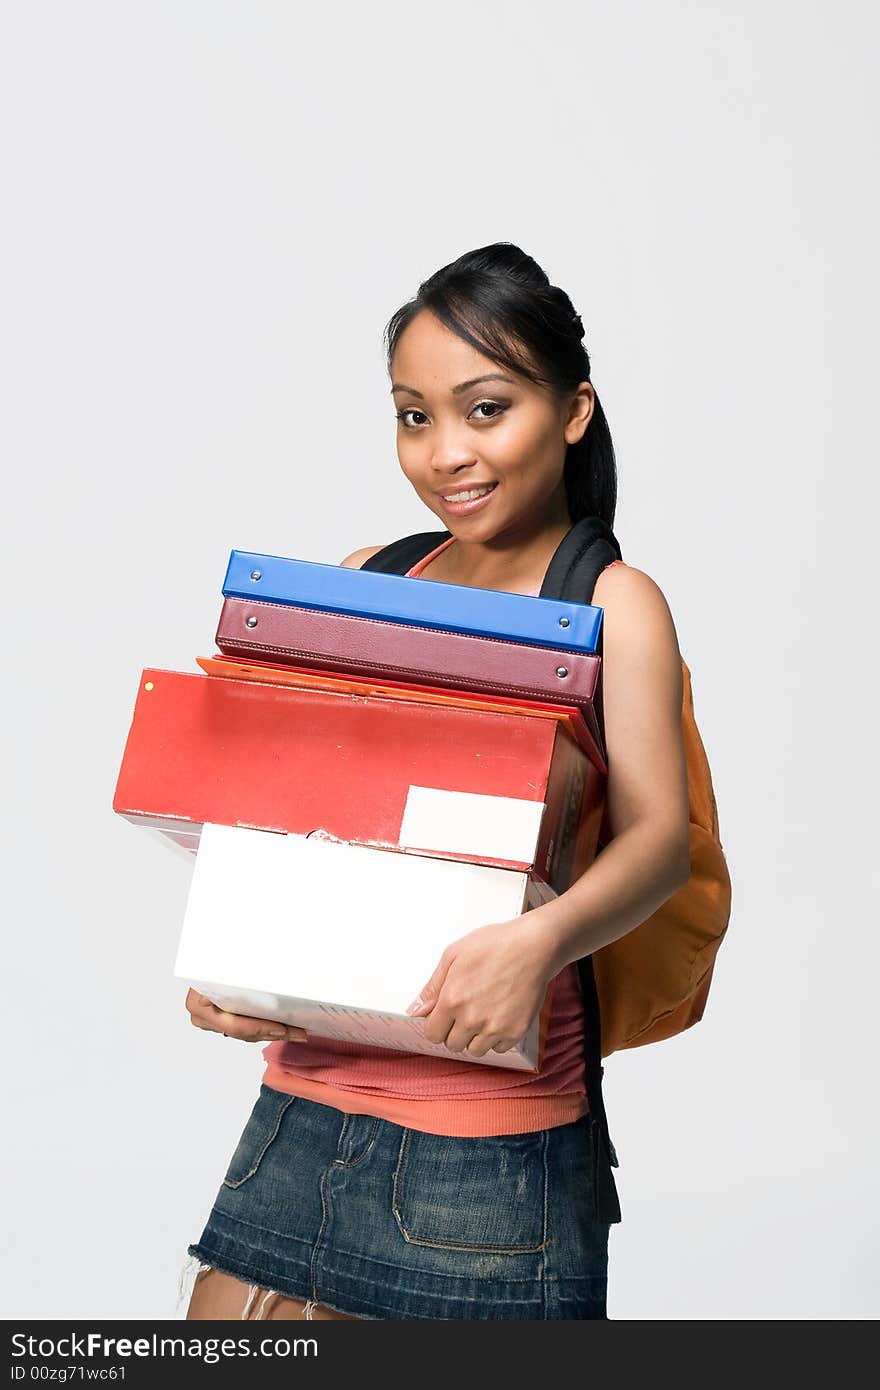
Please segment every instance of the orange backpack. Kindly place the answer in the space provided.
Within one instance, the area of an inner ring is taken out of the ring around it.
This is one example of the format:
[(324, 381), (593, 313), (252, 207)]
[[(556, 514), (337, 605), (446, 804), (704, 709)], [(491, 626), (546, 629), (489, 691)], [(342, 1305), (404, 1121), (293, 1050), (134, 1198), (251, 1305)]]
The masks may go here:
[[(691, 875), (688, 881), (639, 926), (594, 953), (592, 958), (600, 1009), (602, 1056), (668, 1038), (689, 1028), (703, 1017), (717, 952), (728, 926), (731, 904), (731, 883), (720, 838), (716, 803), (709, 764), (695, 720), (690, 672), (682, 659), (683, 681), (682, 726), (687, 765), (689, 794)], [(599, 843), (607, 844), (607, 817), (603, 817)]]
[[(586, 1087), (591, 1116), (593, 1214), (597, 1220), (615, 1224), (622, 1219), (612, 1168), (620, 1166), (609, 1131), (602, 1092), (602, 1059), (615, 1051), (669, 1038), (698, 1022), (703, 1014), (718, 948), (728, 926), (731, 899), (730, 878), (719, 835), (717, 811), (708, 760), (694, 717), (690, 671), (682, 658), (683, 687), (682, 726), (688, 774), (691, 872), (689, 880), (638, 927), (578, 962), (584, 1003)], [(541, 596), (590, 602), (599, 573), (622, 554), (611, 528), (597, 517), (582, 518), (567, 533), (551, 560), (540, 592)], [(599, 833), (599, 854), (608, 842), (607, 810)]]

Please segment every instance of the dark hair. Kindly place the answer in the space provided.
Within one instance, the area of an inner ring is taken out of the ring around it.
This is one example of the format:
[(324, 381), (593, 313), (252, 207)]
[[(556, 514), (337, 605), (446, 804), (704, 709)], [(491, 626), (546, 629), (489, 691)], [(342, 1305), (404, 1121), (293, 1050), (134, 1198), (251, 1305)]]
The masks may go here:
[[(581, 381), (590, 380), (590, 359), (583, 341), (584, 327), (566, 292), (553, 285), (536, 261), (511, 242), (498, 242), (465, 253), (421, 283), (415, 297), (398, 309), (387, 324), (384, 335), (389, 373), (395, 348), (404, 329), (420, 311), (428, 309), (453, 332), (495, 362), (561, 394), (575, 389)], [(604, 411), (596, 395), (593, 414), (580, 441), (567, 447), (563, 476), (572, 523), (585, 516), (597, 516), (613, 527), (617, 496), (617, 472), (613, 444)]]

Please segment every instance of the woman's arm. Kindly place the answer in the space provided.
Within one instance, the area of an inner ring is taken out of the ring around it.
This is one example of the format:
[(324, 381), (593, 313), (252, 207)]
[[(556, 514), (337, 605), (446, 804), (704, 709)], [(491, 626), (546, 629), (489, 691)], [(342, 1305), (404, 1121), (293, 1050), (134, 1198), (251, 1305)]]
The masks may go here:
[(594, 952), (638, 926), (687, 881), (690, 871), (689, 811), (687, 769), (682, 734), (682, 661), (672, 617), (662, 591), (648, 575), (627, 565), (609, 567), (601, 577), (601, 605), (604, 609), (603, 700), (608, 770), (607, 789), (608, 813), (613, 839), (580, 878), (558, 898), (529, 912), (529, 920), (543, 934), (552, 976), (570, 962)]
[(608, 815), (614, 838), (578, 880), (560, 896), (507, 922), (486, 924), (451, 943), (407, 1012), (425, 1018), (424, 1038), (479, 1058), (492, 1049), (503, 1053), (524, 1035), (543, 1000), (549, 981), (569, 963), (621, 937), (644, 921), (686, 881), (689, 875), (689, 800), (681, 721), (682, 689), (681, 659), (672, 619), (661, 591), (646, 574), (621, 564), (603, 572), (593, 600), (604, 608), (603, 699), (608, 769)]

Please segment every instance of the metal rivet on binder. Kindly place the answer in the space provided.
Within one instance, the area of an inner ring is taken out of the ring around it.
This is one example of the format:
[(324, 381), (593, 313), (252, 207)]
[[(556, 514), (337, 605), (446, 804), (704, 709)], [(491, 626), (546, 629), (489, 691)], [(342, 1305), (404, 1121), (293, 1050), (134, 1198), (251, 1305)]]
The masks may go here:
[(570, 625), (570, 621), (568, 617), (562, 616), (564, 617), (560, 617), (558, 621), (560, 626), (564, 628), (568, 627)]
[(255, 581), (259, 580), (261, 577), (261, 571), (258, 569), (256, 569), (251, 572), (250, 578)]
[(560, 666), (556, 668), (556, 674), (561, 678), (567, 676), (568, 672), (568, 668), (564, 666)]
[(257, 626), (258, 621), (257, 617), (253, 616), (248, 616), (245, 621), (247, 626), (250, 628), (253, 628)]

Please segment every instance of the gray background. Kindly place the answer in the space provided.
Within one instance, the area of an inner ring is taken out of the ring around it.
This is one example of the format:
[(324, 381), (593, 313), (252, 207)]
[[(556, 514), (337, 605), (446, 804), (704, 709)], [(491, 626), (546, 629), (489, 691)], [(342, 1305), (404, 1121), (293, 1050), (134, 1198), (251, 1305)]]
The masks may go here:
[(190, 670), (212, 644), (231, 547), (337, 562), (351, 549), (436, 525), (400, 474), (380, 331), (421, 279), (468, 248), (507, 238), (532, 253), (579, 308), (620, 463), (619, 534), (626, 558), (658, 581), (672, 608), (711, 762), (735, 905), (703, 1023), (682, 1037), (607, 1060), (606, 1092), (624, 1219), (610, 1234), (609, 1316), (618, 1319), (870, 1318), (876, 1316), (876, 745), (869, 657), (876, 627), (877, 97), (868, 86), (879, 21), (869, 3), (407, 4), (133, 3), (6, 4), (0, 37), (3, 164), (2, 340), (5, 593), (4, 761), (5, 941), (5, 1317), (172, 1317), (186, 1245), (197, 1238), (263, 1073), (260, 1049), (193, 1030), (171, 970), (191, 869), (184, 857), (112, 814), (111, 798), (142, 667)]

